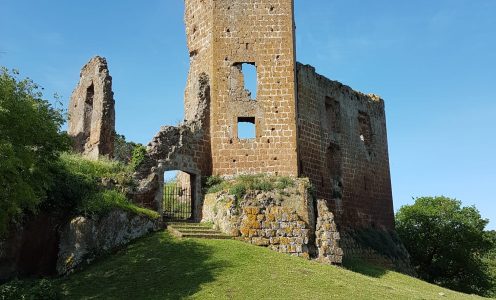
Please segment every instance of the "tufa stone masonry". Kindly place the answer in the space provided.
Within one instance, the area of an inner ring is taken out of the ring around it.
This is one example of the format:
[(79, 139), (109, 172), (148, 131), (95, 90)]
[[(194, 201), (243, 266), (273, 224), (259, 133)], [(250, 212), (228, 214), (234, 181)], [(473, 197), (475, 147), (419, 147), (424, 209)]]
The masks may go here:
[[(209, 220), (226, 233), (275, 250), (300, 256), (313, 256), (324, 262), (339, 263), (344, 259), (366, 253), (367, 258), (381, 255), (380, 249), (372, 249), (358, 240), (371, 230), (384, 233), (385, 238), (398, 246), (395, 256), (388, 258), (391, 263), (408, 267), (408, 254), (395, 238), (394, 220), (384, 102), (379, 96), (360, 93), (347, 86), (318, 74), (313, 67), (296, 62), (294, 8), (293, 0), (185, 0), (185, 22), (190, 64), (184, 99), (185, 121), (176, 127), (164, 125), (148, 146), (146, 156), (134, 175), (138, 185), (128, 194), (137, 202), (161, 212), (163, 207), (164, 171), (181, 170), (178, 181), (190, 188), (192, 200), (192, 218), (196, 221)], [(96, 56), (81, 70), (81, 79), (71, 99), (69, 133), (73, 137), (76, 150), (94, 158), (103, 155), (112, 156), (114, 127), (114, 101), (106, 60)], [(249, 199), (233, 199), (234, 195), (203, 195), (202, 178), (215, 175), (230, 179), (247, 174), (265, 174), (308, 179), (311, 196), (287, 197), (256, 193)], [(248, 126), (252, 134), (246, 138), (243, 131)], [(254, 70), (254, 78), (250, 78), (249, 69)], [(249, 87), (255, 80), (255, 90)]]
[[(137, 178), (154, 178), (159, 183), (164, 171), (177, 169), (196, 176), (218, 175), (228, 177), (244, 174), (267, 174), (309, 178), (318, 199), (324, 199), (341, 227), (370, 227), (394, 229), (394, 219), (390, 178), (384, 101), (376, 95), (366, 95), (316, 73), (315, 68), (295, 62), (295, 27), (293, 13), (293, 1), (243, 0), (233, 1), (185, 0), (185, 21), (190, 60), (190, 68), (185, 94), (185, 123), (175, 129), (165, 127), (151, 142), (147, 159), (138, 171)], [(244, 73), (247, 65), (256, 68), (257, 95), (247, 91)], [(239, 125), (254, 124), (254, 137), (240, 138)], [(160, 190), (145, 189), (150, 203), (159, 199)], [(167, 136), (163, 132), (168, 130), (178, 132)], [(158, 153), (155, 149), (171, 149)], [(197, 200), (197, 208), (201, 208), (201, 200)]]
[(109, 74), (109, 72), (105, 58), (97, 56), (89, 61), (82, 69), (80, 75), (80, 80), (72, 94), (69, 109), (68, 134), (72, 137), (74, 150), (92, 159), (98, 159), (99, 155), (113, 158), (115, 129), (115, 116), (114, 101), (112, 89), (112, 78)]

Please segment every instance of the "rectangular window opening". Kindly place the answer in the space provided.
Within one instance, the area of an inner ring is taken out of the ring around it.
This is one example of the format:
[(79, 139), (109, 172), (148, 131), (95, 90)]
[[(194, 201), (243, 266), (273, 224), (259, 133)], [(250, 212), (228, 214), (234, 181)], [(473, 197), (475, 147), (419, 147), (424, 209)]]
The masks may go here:
[(241, 140), (251, 139), (255, 139), (256, 137), (256, 132), (255, 117), (238, 117), (238, 138)]
[(369, 115), (363, 112), (359, 112), (358, 118), (359, 128), (360, 140), (369, 148), (372, 144), (372, 130)]
[(241, 71), (243, 75), (244, 87), (244, 88), (248, 93), (250, 97), (253, 101), (257, 99), (258, 80), (257, 69), (255, 63), (241, 63)]

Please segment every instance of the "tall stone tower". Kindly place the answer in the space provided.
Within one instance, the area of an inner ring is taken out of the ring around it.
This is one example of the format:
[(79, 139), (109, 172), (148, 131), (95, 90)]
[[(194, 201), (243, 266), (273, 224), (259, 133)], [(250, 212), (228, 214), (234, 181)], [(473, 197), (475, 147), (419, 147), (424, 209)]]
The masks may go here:
[[(196, 93), (198, 79), (203, 72), (210, 78), (211, 94), (209, 131), (211, 144), (211, 170), (214, 175), (231, 175), (247, 173), (267, 173), (298, 176), (295, 74), (295, 50), (293, 0), (185, 0), (185, 18), (187, 38), (190, 57), (190, 69), (185, 96), (185, 119), (190, 120), (195, 117), (198, 100)], [(250, 93), (247, 88), (246, 71), (249, 67), (256, 70), (256, 92)], [(253, 136), (246, 138), (241, 136), (240, 125), (252, 126)]]

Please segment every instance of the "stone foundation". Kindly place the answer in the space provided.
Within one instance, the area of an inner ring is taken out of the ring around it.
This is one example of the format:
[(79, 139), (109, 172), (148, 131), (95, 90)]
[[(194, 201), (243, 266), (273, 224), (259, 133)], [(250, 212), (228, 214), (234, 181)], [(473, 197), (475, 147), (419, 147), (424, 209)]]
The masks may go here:
[[(322, 210), (322, 214), (316, 217), (315, 201), (309, 190), (309, 184), (307, 179), (297, 179), (295, 185), (282, 190), (274, 190), (266, 192), (258, 191), (250, 191), (241, 200), (225, 191), (218, 193), (206, 195), (203, 207), (203, 222), (213, 222), (215, 227), (225, 233), (252, 244), (266, 247), (279, 252), (307, 258), (318, 257), (320, 261), (328, 263), (341, 263), (343, 254), (339, 246), (339, 234), (336, 229), (332, 213)], [(317, 225), (317, 240), (315, 237)]]

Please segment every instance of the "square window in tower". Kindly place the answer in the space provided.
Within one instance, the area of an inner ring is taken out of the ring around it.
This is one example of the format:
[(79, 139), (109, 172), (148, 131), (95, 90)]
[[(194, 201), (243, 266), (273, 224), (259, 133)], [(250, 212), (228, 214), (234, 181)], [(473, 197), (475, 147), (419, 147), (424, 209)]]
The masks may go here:
[(238, 117), (237, 123), (238, 131), (237, 135), (240, 140), (253, 139), (257, 138), (256, 137), (256, 132), (255, 117)]

